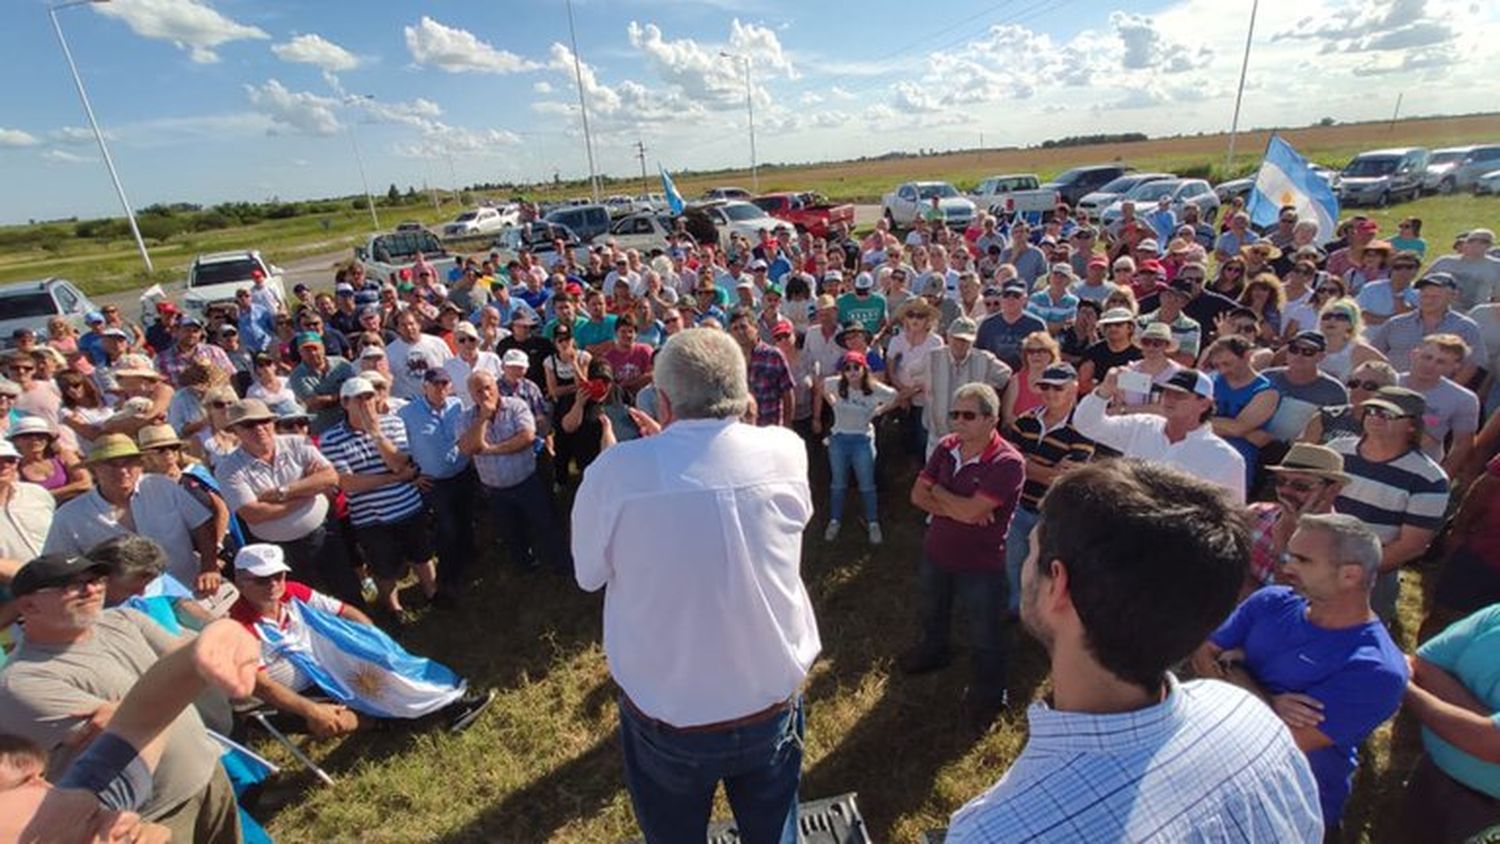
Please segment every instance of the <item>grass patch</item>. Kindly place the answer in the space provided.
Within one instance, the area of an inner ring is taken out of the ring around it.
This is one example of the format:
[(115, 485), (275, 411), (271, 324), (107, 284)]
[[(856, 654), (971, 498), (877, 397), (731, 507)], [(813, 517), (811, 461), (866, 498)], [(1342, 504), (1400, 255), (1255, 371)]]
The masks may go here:
[[(482, 562), (472, 598), (457, 615), (427, 616), (401, 637), (414, 651), (443, 660), (468, 677), (500, 690), (494, 706), (465, 734), (387, 732), (303, 745), (340, 781), (334, 789), (319, 786), (273, 745), (266, 752), (288, 766), (276, 790), (290, 801), (267, 822), (277, 841), (616, 842), (638, 835), (622, 777), (613, 694), (601, 646), (601, 596), (581, 593), (568, 578), (518, 575), (500, 563), (504, 556), (481, 534)], [(807, 750), (801, 793), (806, 800), (855, 790), (874, 841), (912, 842), (922, 831), (945, 826), (950, 812), (997, 780), (1025, 745), (1025, 703), (1045, 693), (1046, 659), (1034, 641), (1016, 632), (1009, 680), (1014, 709), (978, 738), (961, 727), (960, 700), (970, 671), (962, 650), (947, 670), (919, 677), (903, 676), (892, 661), (917, 635), (915, 571), (924, 525), (905, 499), (916, 465), (897, 457), (893, 442), (878, 461), (886, 545), (872, 553), (853, 523), (833, 545), (821, 541), (822, 515), (814, 519), (804, 544), (803, 573), (816, 608), (824, 649), (809, 678)], [(1351, 841), (1383, 841), (1400, 805), (1400, 779), (1415, 760), (1418, 733), (1408, 719), (1397, 719), (1368, 742), (1346, 819)], [(1410, 650), (1421, 611), (1421, 590), (1408, 581), (1397, 639)], [(826, 462), (812, 465), (816, 504), (826, 509)], [(714, 817), (730, 817), (721, 792)]]

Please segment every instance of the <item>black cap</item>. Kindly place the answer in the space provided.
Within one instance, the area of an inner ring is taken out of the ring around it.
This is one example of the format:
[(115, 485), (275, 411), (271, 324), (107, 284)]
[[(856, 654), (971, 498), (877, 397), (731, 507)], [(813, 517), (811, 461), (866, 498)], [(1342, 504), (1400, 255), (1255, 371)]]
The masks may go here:
[(1300, 332), (1293, 337), (1290, 342), (1291, 345), (1301, 345), (1313, 347), (1320, 351), (1326, 350), (1327, 344), (1326, 337), (1319, 331), (1308, 330)]
[(1433, 272), (1427, 274), (1415, 282), (1413, 286), (1417, 288), (1428, 286), (1441, 286), (1451, 290), (1458, 290), (1458, 285), (1456, 279), (1450, 274), (1443, 272)]
[(1018, 292), (1024, 294), (1029, 292), (1026, 284), (1022, 281), (1015, 279), (1009, 279), (1001, 287), (1001, 293)]
[(1077, 373), (1075, 368), (1067, 362), (1060, 362), (1051, 365), (1046, 368), (1038, 380), (1038, 384), (1043, 383), (1055, 385), (1061, 385), (1077, 380)]
[(45, 588), (65, 585), (78, 575), (91, 571), (108, 572), (108, 566), (81, 555), (48, 554), (34, 559), (22, 566), (10, 583), (10, 591), (16, 598)]
[(427, 383), (445, 383), (451, 381), (451, 376), (445, 369), (439, 367), (427, 369), (424, 375), (424, 381)]

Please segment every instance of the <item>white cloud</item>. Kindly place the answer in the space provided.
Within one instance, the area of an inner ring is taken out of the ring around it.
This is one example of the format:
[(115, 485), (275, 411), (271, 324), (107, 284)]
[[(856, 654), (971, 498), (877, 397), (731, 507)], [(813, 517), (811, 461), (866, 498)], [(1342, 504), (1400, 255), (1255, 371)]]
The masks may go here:
[(402, 158), (439, 159), (452, 155), (460, 155), (484, 157), (489, 156), (510, 155), (515, 147), (521, 145), (521, 138), (513, 132), (501, 129), (472, 129), (450, 126), (440, 123), (433, 123), (424, 132), (420, 141), (398, 144), (394, 149), (394, 153)]
[(90, 156), (81, 155), (59, 149), (53, 148), (41, 152), (41, 158), (49, 163), (64, 164), (81, 164), (93, 162), (97, 160)]
[(802, 93), (799, 98), (800, 103), (804, 105), (814, 105), (824, 102), (823, 96), (815, 92), (808, 91)]
[(552, 84), (544, 80), (540, 80), (534, 83), (533, 88), (534, 92), (539, 94), (546, 95), (550, 94), (554, 91)]
[(581, 62), (577, 65), (578, 71), (575, 75), (574, 55), (568, 47), (555, 41), (550, 47), (548, 68), (561, 74), (567, 79), (570, 88), (577, 91), (577, 80), (581, 77), (590, 113), (598, 112), (602, 114), (612, 113), (620, 107), (620, 96), (614, 89), (599, 82), (595, 69), (586, 62)]
[(827, 91), (828, 95), (834, 99), (848, 101), (856, 99), (858, 96), (837, 85), (833, 85)]
[(433, 125), (436, 118), (441, 116), (443, 112), (439, 104), (423, 98), (410, 101), (388, 103), (376, 100), (362, 99), (352, 101), (365, 113), (367, 122), (380, 123), (394, 123), (426, 129)]
[(1110, 15), (1109, 22), (1124, 49), (1120, 65), (1127, 70), (1145, 70), (1160, 69), (1175, 73), (1205, 67), (1213, 57), (1208, 47), (1200, 42), (1195, 49), (1172, 40), (1161, 31), (1152, 17), (1116, 11)]
[(42, 142), (35, 136), (22, 130), (14, 129), (0, 128), (0, 148), (18, 148), (34, 146)]
[(508, 51), (496, 49), (467, 30), (447, 26), (424, 15), (417, 26), (404, 26), (405, 42), (414, 63), (418, 65), (432, 65), (450, 73), (473, 72), (504, 74), (540, 69), (540, 65)]
[[(745, 79), (742, 60), (722, 55), (720, 46), (702, 44), (691, 38), (667, 39), (657, 25), (650, 23), (644, 25), (632, 21), (627, 28), (628, 41), (645, 57), (648, 66), (665, 82), (690, 100), (718, 109), (738, 107), (744, 102)], [(770, 77), (798, 78), (799, 74), (781, 47), (778, 37), (773, 30), (733, 19), (727, 44), (723, 45), (724, 50), (749, 59), (753, 94), (759, 102), (769, 103), (772, 99), (760, 80)]]
[(260, 87), (245, 85), (251, 104), (273, 122), (268, 134), (287, 134), (330, 135), (336, 133), (341, 127), (334, 110), (338, 104), (336, 100), (307, 92), (291, 92), (275, 79), (271, 79)]
[(231, 41), (253, 39), (269, 39), (269, 35), (259, 27), (238, 23), (198, 0), (114, 0), (93, 7), (97, 13), (124, 21), (135, 33), (144, 37), (169, 41), (188, 52), (192, 61), (199, 63), (213, 63), (220, 60), (214, 48)]
[(330, 73), (351, 70), (359, 66), (359, 59), (344, 48), (312, 32), (294, 36), (288, 43), (272, 45), (271, 50), (276, 56), (284, 61), (314, 65)]
[[(96, 140), (94, 132), (86, 126), (64, 126), (48, 133), (49, 139), (56, 143), (71, 145), (94, 144)], [(105, 130), (104, 135), (107, 140), (115, 140), (115, 133)]]

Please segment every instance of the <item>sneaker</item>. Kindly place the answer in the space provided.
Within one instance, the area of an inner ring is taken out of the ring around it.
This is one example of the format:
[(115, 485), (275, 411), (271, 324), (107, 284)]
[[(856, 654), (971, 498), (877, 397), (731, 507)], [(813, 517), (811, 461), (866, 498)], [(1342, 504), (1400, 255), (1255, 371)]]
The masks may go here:
[(448, 731), (455, 733), (464, 731), (475, 722), (482, 713), (494, 700), (496, 693), (492, 688), (479, 691), (470, 690), (443, 711), (450, 716)]
[(879, 524), (873, 522), (868, 524), (868, 536), (870, 545), (881, 545), (883, 541), (883, 534)]
[(841, 524), (839, 520), (830, 520), (826, 528), (824, 534), (824, 540), (828, 542), (832, 542), (836, 540), (840, 530)]

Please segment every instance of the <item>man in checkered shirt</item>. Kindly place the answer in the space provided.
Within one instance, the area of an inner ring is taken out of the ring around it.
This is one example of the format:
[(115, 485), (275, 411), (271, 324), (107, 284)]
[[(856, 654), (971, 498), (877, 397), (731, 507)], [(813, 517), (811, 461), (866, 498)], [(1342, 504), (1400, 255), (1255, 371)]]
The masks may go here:
[(953, 815), (948, 842), (1165, 841), (1319, 842), (1324, 834), (1317, 783), (1284, 722), (1251, 693), (1215, 679), (1180, 683), (1167, 669), (1187, 657), (1231, 611), (1245, 577), (1249, 543), (1243, 511), (1222, 489), (1163, 465), (1118, 459), (1078, 468), (1056, 481), (1045, 498), (1022, 573), (1021, 621), (1050, 653), (1052, 696), (1030, 706), (1028, 746), (999, 782)]

